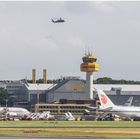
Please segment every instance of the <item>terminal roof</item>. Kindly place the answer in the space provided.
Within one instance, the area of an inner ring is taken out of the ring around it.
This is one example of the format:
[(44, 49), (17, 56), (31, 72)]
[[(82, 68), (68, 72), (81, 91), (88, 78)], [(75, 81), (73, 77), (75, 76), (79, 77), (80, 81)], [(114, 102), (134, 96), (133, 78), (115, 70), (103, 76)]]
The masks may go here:
[(93, 84), (93, 88), (94, 87), (98, 89), (104, 90), (105, 91), (109, 91), (113, 88), (121, 88), (123, 92), (124, 91), (140, 91), (140, 85), (130, 85), (116, 84)]
[(30, 83), (26, 84), (27, 89), (30, 90), (49, 90), (55, 86), (55, 84), (33, 84)]

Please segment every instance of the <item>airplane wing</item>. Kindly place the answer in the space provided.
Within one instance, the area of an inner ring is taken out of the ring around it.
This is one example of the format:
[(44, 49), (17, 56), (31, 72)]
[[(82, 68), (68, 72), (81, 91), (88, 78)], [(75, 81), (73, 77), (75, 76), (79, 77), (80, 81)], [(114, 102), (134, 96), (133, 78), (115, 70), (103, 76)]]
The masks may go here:
[(109, 107), (105, 108), (99, 108), (100, 111), (111, 111), (112, 109), (112, 107)]
[(103, 108), (101, 107), (92, 107), (88, 106), (89, 109), (94, 109), (104, 111), (108, 111), (112, 110), (112, 107)]
[(96, 107), (88, 106), (89, 109), (98, 109), (98, 107)]

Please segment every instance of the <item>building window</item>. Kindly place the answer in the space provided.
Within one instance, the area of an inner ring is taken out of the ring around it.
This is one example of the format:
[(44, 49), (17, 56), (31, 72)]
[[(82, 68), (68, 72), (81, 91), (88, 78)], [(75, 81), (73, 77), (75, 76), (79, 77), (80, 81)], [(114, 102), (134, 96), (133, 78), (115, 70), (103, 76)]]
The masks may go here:
[(121, 93), (122, 88), (117, 88), (119, 87), (115, 88), (113, 87), (112, 86), (111, 91), (115, 91), (116, 93), (116, 95), (120, 95)]
[(121, 89), (116, 89), (116, 95), (120, 95), (121, 93)]

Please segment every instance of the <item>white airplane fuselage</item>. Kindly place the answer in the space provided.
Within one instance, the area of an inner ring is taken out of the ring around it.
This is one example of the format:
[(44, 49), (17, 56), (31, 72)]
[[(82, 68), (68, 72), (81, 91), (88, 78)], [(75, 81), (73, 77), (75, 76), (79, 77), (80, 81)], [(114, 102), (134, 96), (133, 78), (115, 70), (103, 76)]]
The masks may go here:
[(117, 115), (124, 117), (132, 117), (130, 118), (140, 117), (140, 107), (128, 106), (116, 106), (112, 107), (112, 109), (108, 111), (107, 112)]
[(30, 114), (30, 113), (27, 109), (23, 108), (13, 107), (0, 107), (0, 113), (4, 111), (5, 111), (10, 114), (12, 113), (16, 113), (18, 115), (16, 116), (21, 116)]

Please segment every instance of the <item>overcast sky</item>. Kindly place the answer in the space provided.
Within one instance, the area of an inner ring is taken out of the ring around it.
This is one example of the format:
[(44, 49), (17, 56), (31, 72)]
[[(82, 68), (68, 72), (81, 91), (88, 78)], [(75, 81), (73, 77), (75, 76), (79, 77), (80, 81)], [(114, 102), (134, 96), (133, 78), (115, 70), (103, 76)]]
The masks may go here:
[[(114, 79), (121, 79), (140, 80), (140, 14), (140, 2), (95, 2), (97, 1), (89, 2), (44, 2), (27, 2), (29, 1), (21, 2), (4, 2), (0, 1), (0, 80), (4, 80), (8, 79), (12, 80), (21, 79), (26, 77), (30, 80), (31, 76), (31, 70), (36, 67), (37, 73), (37, 78), (42, 78), (42, 71), (45, 67), (48, 71), (48, 78), (53, 79), (60, 78), (60, 76), (79, 76), (85, 79), (85, 73), (80, 71), (80, 66), (85, 50), (89, 50), (97, 56), (97, 61), (100, 66), (99, 72), (94, 74), (95, 75), (94, 79), (101, 77), (111, 77)], [(61, 17), (65, 19), (66, 23), (55, 24), (51, 22), (51, 18), (57, 18)]]

